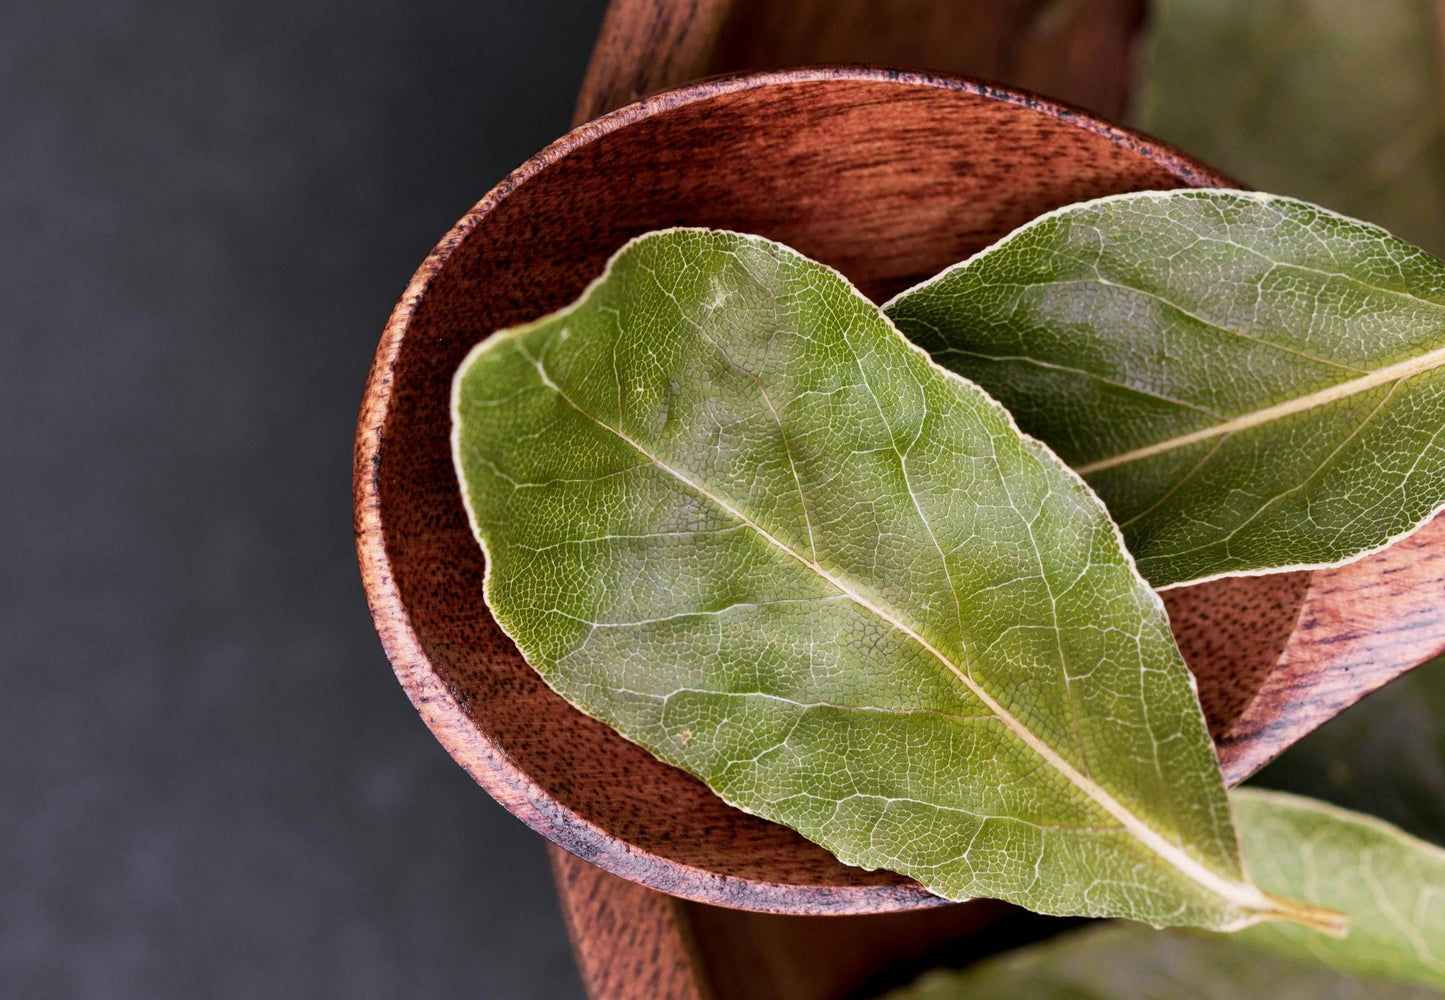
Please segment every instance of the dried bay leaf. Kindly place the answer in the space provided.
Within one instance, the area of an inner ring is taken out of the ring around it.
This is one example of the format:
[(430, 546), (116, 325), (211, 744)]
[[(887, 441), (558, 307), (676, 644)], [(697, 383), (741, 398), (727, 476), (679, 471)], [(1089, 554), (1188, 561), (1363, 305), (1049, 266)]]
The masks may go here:
[[(1438, 255), (1445, 254), (1445, 98), (1441, 87), (1445, 5), (1432, 0), (1157, 0), (1152, 6), (1140, 87), (1138, 126), (1258, 188), (1305, 199), (1374, 223)], [(1445, 843), (1445, 658), (1412, 670), (1293, 745), (1253, 781), (1370, 812), (1432, 842)]]
[(1135, 924), (1107, 924), (1071, 932), (959, 970), (934, 970), (909, 986), (886, 994), (886, 1000), (1186, 1000), (1436, 1000), (1445, 994), (1422, 986), (1357, 977), (1307, 960), (1263, 956), (1225, 936), (1186, 931), (1155, 931)]
[(1251, 872), (1263, 887), (1349, 914), (1351, 931), (1341, 940), (1296, 926), (1274, 925), (1252, 927), (1237, 936), (1242, 943), (1287, 954), (1314, 959), (1343, 970), (1387, 979), (1408, 980), (1445, 990), (1445, 852), (1380, 820), (1308, 798), (1244, 787), (1231, 793)]
[(1377, 228), (1292, 199), (1254, 193), (1211, 190), (1137, 193), (1081, 203), (1044, 215), (968, 260), (897, 297), (884, 308), (899, 327), (940, 362), (986, 389), (1008, 407), (1024, 430), (1042, 439), (1081, 473), (1107, 503), (1147, 579), (1159, 588), (1232, 574), (1335, 565), (1388, 545), (1445, 507), (1445, 263)]
[(1265, 923), (1226, 937), (1189, 931), (1155, 931), (1135, 925), (1108, 924), (1068, 934), (956, 972), (933, 972), (888, 1000), (988, 1000), (993, 997), (1082, 998), (1186, 997), (1191, 998), (1368, 998), (1386, 1000), (1445, 996), (1445, 915), (1445, 852), (1378, 820), (1302, 797), (1238, 788), (1231, 793), (1250, 866), (1262, 887), (1350, 913), (1350, 932), (1343, 940), (1293, 925)]
[(1139, 576), (1097, 498), (1043, 446), (1019, 434), (1006, 412), (977, 388), (935, 366), (837, 273), (757, 236), (673, 229), (633, 240), (573, 307), (483, 341), (464, 362), (453, 387), (453, 450), (473, 528), (487, 555), (486, 602), (525, 657), (562, 696), (668, 762), (699, 776), (731, 804), (797, 829), (851, 864), (902, 871), (946, 897), (997, 896), (1043, 912), (1127, 916), (1148, 922), (1230, 928), (1277, 916), (1331, 923), (1336, 915), (1271, 899), (1244, 878), (1227, 798), (1189, 675), (1173, 642), (1161, 603)]

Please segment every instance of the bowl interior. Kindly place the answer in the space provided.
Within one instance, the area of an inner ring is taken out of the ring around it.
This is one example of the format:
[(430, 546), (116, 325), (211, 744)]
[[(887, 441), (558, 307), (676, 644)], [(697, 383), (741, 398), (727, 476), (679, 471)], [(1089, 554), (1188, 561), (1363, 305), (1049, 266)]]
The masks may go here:
[[(474, 343), (496, 330), (538, 317), (573, 300), (625, 240), (651, 229), (679, 225), (720, 227), (765, 235), (833, 265), (877, 302), (990, 244), (1023, 222), (1060, 205), (1119, 191), (1226, 184), (1226, 179), (1160, 145), (1048, 102), (966, 81), (864, 70), (809, 70), (706, 82), (634, 105), (573, 132), (520, 169), (466, 216), (428, 259), (391, 320), (373, 368), (358, 440), (358, 531), (368, 594), (385, 646), (407, 691), (441, 741), (489, 792), (554, 842), (625, 877), (691, 898), (752, 908), (798, 912), (857, 912), (930, 905), (934, 898), (900, 875), (847, 868), (791, 831), (725, 806), (701, 784), (573, 709), (543, 684), (493, 622), (482, 601), (483, 557), (468, 528), (450, 458), (448, 399), (454, 369)], [(1209, 713), (1217, 731), (1243, 708), (1287, 638), (1304, 591), (1298, 582), (1171, 598), (1182, 640), (1215, 646), (1191, 657), (1210, 703), (1210, 675), (1228, 679)], [(1222, 642), (1217, 624), (1224, 619), (1245, 621), (1250, 643)]]

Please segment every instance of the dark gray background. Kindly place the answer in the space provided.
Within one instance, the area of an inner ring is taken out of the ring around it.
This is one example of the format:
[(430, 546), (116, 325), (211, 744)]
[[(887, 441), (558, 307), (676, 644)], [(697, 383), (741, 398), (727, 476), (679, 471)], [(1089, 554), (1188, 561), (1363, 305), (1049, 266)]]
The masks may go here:
[(510, 169), (565, 130), (604, 0), (503, 2), (92, 0), (2, 0), (0, 14), (0, 623), (0, 995), (8, 997), (580, 997), (540, 840), (478, 790), (425, 730), (391, 674), (369, 622), (355, 564), (348, 505), (351, 441), (362, 384), (385, 317), (413, 269), (450, 224)]

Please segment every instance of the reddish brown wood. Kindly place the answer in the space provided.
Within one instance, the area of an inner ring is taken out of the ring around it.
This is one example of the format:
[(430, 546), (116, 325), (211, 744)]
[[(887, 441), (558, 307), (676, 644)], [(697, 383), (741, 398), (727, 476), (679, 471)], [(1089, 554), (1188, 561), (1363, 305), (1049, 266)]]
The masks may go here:
[[(578, 105), (578, 121), (704, 73), (822, 61), (863, 61), (969, 72), (1055, 95), (1118, 118), (1127, 104), (1131, 50), (1143, 0), (1091, 3), (966, 0), (944, 5), (927, 0), (680, 0), (612, 0)], [(1444, 647), (1441, 556), (1445, 527), (1439, 521), (1414, 538), (1357, 566), (1326, 573), (1225, 580), (1164, 594), (1176, 636), (1199, 681), (1200, 696), (1231, 784), (1345, 706)], [(558, 885), (583, 977), (593, 999), (762, 997), (817, 1000), (849, 994), (880, 970), (920, 956), (935, 944), (1007, 922), (1007, 908), (981, 902), (900, 913), (833, 918), (757, 914), (677, 900), (601, 871), (552, 846)], [(470, 715), (446, 693), (423, 660), (397, 662), (398, 673), (439, 738), (479, 777), (491, 766), (492, 791), (541, 829), (567, 812), (549, 807), (544, 793), (506, 764)], [(358, 527), (363, 521), (361, 483), (379, 461), (381, 423), (367, 453), (358, 437)], [(887, 906), (923, 902), (918, 896), (886, 895), (875, 885), (872, 900)], [(816, 909), (816, 900), (794, 892), (791, 906)], [(586, 828), (573, 843), (591, 844), (600, 830)], [(757, 900), (757, 894), (730, 894), (729, 901)], [(373, 574), (384, 569), (385, 555), (371, 564)], [(379, 531), (379, 511), (365, 517)], [(619, 868), (638, 878), (636, 864)]]
[(905, 878), (850, 869), (790, 831), (728, 808), (697, 782), (572, 709), (542, 684), (491, 619), (481, 599), (482, 557), (467, 527), (450, 461), (447, 402), (450, 377), (465, 351), (488, 332), (547, 313), (573, 299), (626, 238), (676, 223), (728, 227), (776, 238), (840, 269), (879, 300), (988, 244), (1043, 210), (1114, 191), (1221, 183), (1220, 175), (1161, 145), (1058, 104), (958, 79), (854, 69), (818, 69), (711, 82), (657, 97), (585, 126), (542, 152), (484, 198), (429, 256), (391, 317), (374, 363), (357, 434), (356, 507), (359, 554), (375, 621), (401, 682), (438, 738), (488, 792), (551, 840), (615, 873), (693, 899), (770, 911), (855, 913), (935, 905), (937, 901)]
[(711, 74), (710, 63), (720, 30), (731, 6), (731, 0), (614, 0), (607, 8), (585, 75), (574, 114), (575, 125), (659, 91)]
[[(839, 1000), (867, 986), (899, 985), (942, 959), (972, 958), (1008, 946), (1020, 945), (1062, 922), (1037, 917), (993, 900), (979, 900), (935, 909), (844, 917), (786, 915), (750, 912), (695, 903), (685, 903), (696, 944), (697, 966), (718, 1000)], [(952, 943), (951, 954), (939, 954)]]
[(709, 75), (824, 63), (864, 63), (976, 76), (1062, 99), (1116, 120), (1124, 116), (1133, 79), (1132, 52), (1145, 12), (1145, 0), (886, 0), (612, 0), (580, 93), (575, 120), (579, 123), (656, 91)]
[(933, 909), (844, 917), (765, 914), (691, 902), (649, 890), (597, 868), (552, 845), (550, 853), (560, 898), (582, 977), (592, 1000), (834, 1000), (855, 994), (863, 986), (896, 985), (942, 958), (956, 962), (1035, 939), (1068, 923), (1037, 916), (997, 901), (983, 900)]
[(1292, 636), (1312, 576), (1308, 571), (1264, 576), (1226, 578), (1195, 586), (1172, 589), (1162, 593), (1174, 635), (1188, 664), (1195, 673), (1200, 699), (1211, 734), (1217, 737), (1230, 730), (1266, 682)]
[(588, 994), (594, 1000), (716, 1000), (697, 952), (686, 902), (609, 874), (549, 844), (554, 877), (578, 968)]
[(1443, 514), (1409, 537), (1379, 553), (1343, 567), (1311, 574), (1298, 622), (1278, 662), (1257, 695), (1219, 743), (1221, 762), (1229, 784), (1240, 782), (1299, 739), (1357, 701), (1413, 667), (1445, 651), (1445, 518)]

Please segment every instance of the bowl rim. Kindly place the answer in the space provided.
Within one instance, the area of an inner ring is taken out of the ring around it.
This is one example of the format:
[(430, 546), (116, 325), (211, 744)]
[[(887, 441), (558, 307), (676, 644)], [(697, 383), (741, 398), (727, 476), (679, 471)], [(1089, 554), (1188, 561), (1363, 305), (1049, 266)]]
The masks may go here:
[(906, 87), (928, 87), (1011, 104), (1095, 133), (1170, 170), (1188, 187), (1237, 186), (1211, 167), (1142, 133), (1106, 122), (1089, 111), (1023, 91), (968, 77), (858, 65), (831, 65), (715, 76), (654, 94), (573, 128), (509, 173), (456, 222), (422, 261), (387, 320), (368, 375), (357, 424), (353, 464), (353, 512), (358, 560), (369, 609), (383, 648), (404, 691), (437, 740), (472, 779), (522, 822), (561, 848), (613, 874), (649, 888), (698, 902), (764, 912), (796, 914), (860, 914), (916, 909), (948, 903), (912, 882), (855, 886), (811, 886), (728, 875), (667, 858), (631, 844), (559, 803), (477, 726), (432, 667), (393, 577), (381, 510), (379, 485), (384, 433), (392, 395), (392, 373), (408, 328), (431, 284), (452, 253), (489, 214), (516, 189), (558, 161), (612, 133), (675, 108), (729, 94), (781, 85), (833, 81), (891, 83)]

